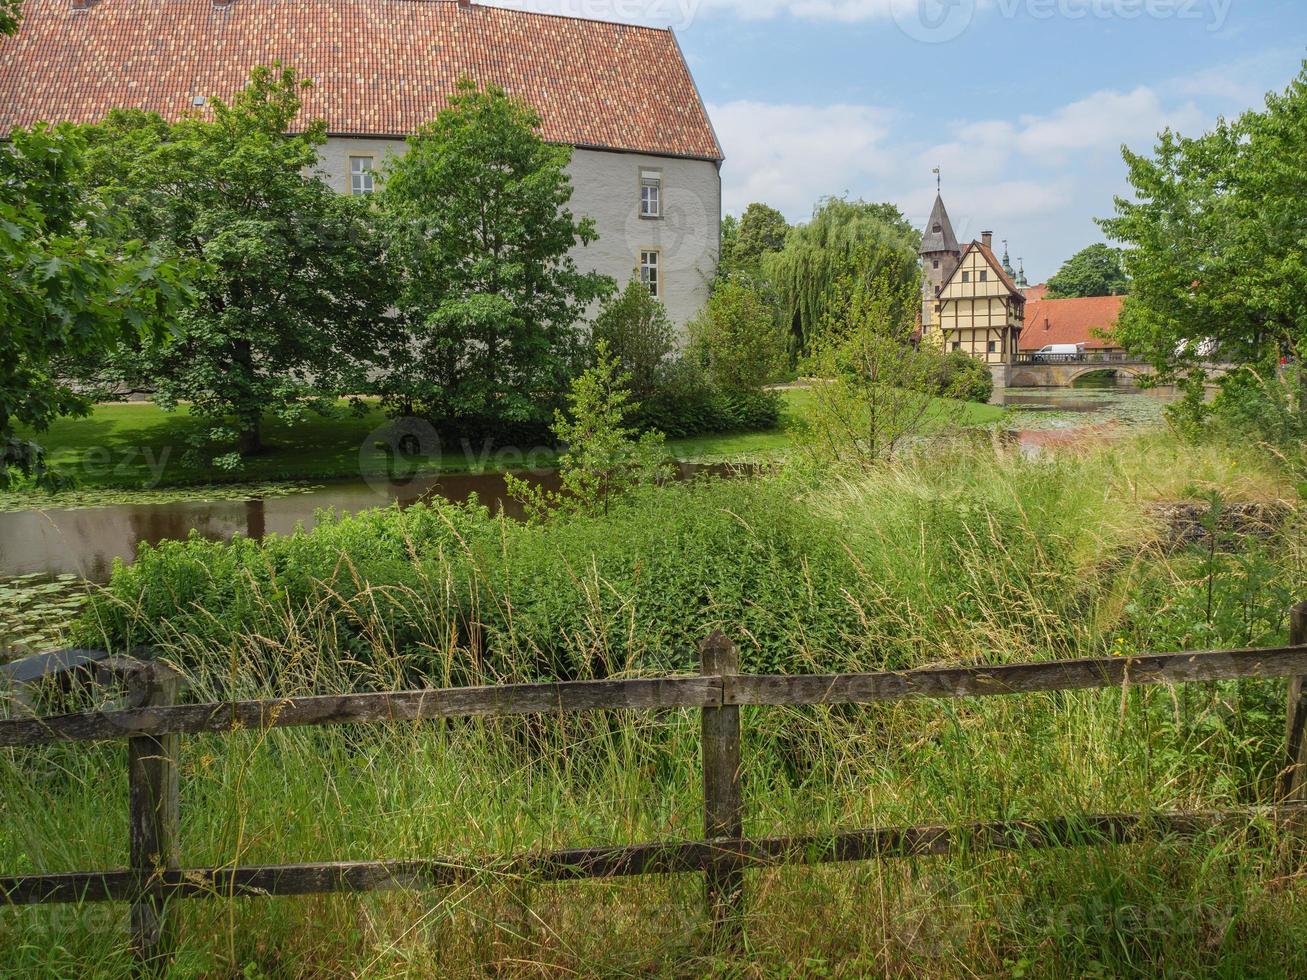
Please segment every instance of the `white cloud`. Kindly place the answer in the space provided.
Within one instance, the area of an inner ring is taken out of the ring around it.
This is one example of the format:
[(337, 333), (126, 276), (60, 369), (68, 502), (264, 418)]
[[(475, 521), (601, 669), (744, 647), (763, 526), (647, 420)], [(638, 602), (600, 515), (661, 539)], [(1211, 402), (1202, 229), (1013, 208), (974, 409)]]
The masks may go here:
[(854, 105), (809, 106), (737, 101), (708, 107), (728, 159), (724, 171), (724, 208), (736, 213), (753, 200), (765, 200), (785, 213), (793, 220), (807, 217), (819, 195), (852, 193), (895, 172), (892, 152), (888, 146), (893, 114), (882, 108)]
[(728, 158), (723, 173), (725, 211), (738, 214), (751, 201), (764, 201), (779, 208), (792, 220), (805, 220), (820, 196), (842, 194), (894, 202), (916, 223), (924, 223), (935, 191), (931, 168), (942, 167), (946, 196), (959, 238), (968, 240), (989, 229), (1011, 241), (1013, 254), (1024, 256), (1031, 275), (1047, 276), (1074, 250), (1102, 238), (1092, 219), (1110, 213), (1113, 195), (1124, 191), (1124, 167), (1117, 154), (1122, 143), (1147, 150), (1157, 131), (1168, 125), (1191, 130), (1205, 127), (1212, 120), (1191, 102), (1169, 99), (1148, 87), (1127, 92), (1103, 91), (1046, 113), (1012, 118), (962, 119), (940, 124), (942, 139), (928, 146), (900, 135), (931, 121), (908, 118), (886, 107), (850, 104), (823, 106), (738, 101), (708, 106)]
[(1154, 136), (1168, 125), (1178, 129), (1201, 124), (1206, 117), (1191, 103), (1176, 107), (1165, 107), (1154, 89), (1141, 86), (1130, 92), (1103, 91), (1065, 106), (1046, 116), (1023, 116), (1018, 137), (1018, 148), (1027, 155), (1064, 154), (1075, 151), (1114, 150), (1123, 144), (1135, 145), (1143, 143), (1151, 147)]

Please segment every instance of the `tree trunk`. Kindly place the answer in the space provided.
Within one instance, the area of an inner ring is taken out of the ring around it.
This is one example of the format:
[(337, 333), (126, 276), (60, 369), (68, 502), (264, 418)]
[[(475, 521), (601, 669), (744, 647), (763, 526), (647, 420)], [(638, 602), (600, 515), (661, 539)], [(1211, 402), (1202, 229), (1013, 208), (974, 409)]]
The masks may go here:
[(260, 420), (245, 421), (245, 427), (239, 435), (237, 443), (237, 449), (241, 456), (255, 455), (263, 449)]

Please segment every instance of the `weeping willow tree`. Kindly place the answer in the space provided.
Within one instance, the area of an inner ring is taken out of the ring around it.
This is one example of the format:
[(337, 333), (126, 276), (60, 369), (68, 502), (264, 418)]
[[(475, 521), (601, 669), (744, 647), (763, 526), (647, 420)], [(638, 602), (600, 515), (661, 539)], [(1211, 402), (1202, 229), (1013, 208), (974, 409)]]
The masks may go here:
[(807, 353), (835, 298), (837, 284), (848, 278), (868, 282), (879, 280), (915, 288), (919, 277), (918, 254), (920, 237), (895, 206), (829, 197), (820, 202), (809, 223), (792, 228), (782, 251), (764, 256), (764, 271), (775, 293), (780, 313), (789, 328), (795, 354)]

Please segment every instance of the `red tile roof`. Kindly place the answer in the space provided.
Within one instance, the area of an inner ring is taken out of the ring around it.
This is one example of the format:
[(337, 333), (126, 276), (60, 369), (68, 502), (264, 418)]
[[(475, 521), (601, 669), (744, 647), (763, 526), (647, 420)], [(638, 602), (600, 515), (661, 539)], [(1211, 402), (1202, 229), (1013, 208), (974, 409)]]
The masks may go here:
[(117, 106), (152, 110), (174, 119), (192, 110), (195, 96), (231, 96), (255, 66), (279, 60), (316, 82), (306, 94), (302, 119), (325, 119), (332, 134), (404, 137), (434, 117), (461, 76), (501, 86), (531, 104), (542, 117), (542, 136), (554, 143), (720, 160), (722, 152), (676, 39), (670, 31), (474, 5), (464, 8), (455, 0), (234, 0), (218, 7), (210, 0), (94, 0), (89, 10), (72, 10), (72, 0), (25, 0), (20, 33), (0, 42), (0, 134), (42, 120), (92, 122)]
[(1030, 286), (1024, 291), (1028, 304), (1042, 300), (1046, 296), (1048, 289), (1047, 284), (1040, 284)]
[(1095, 335), (1100, 331), (1110, 334), (1118, 320), (1125, 298), (1121, 296), (1063, 299), (1041, 299), (1027, 302), (1024, 328), (1020, 337), (1020, 348), (1024, 351), (1038, 350), (1050, 344), (1084, 344), (1091, 349), (1115, 348), (1120, 345)]

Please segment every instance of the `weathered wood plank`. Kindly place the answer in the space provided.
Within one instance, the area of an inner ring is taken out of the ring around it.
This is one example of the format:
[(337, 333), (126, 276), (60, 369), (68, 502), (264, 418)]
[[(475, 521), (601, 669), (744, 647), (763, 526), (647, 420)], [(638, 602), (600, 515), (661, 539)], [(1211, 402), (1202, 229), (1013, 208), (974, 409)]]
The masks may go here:
[[(1307, 795), (1307, 677), (1303, 673), (1291, 677), (1287, 701), (1287, 725), (1286, 766), (1281, 781), (1281, 798), (1286, 801), (1301, 802)], [(1290, 644), (1307, 644), (1307, 603), (1299, 603), (1290, 612)]]
[(686, 677), (476, 687), (407, 692), (324, 696), (167, 707), (153, 707), (0, 721), (0, 747), (26, 746), (73, 741), (97, 741), (135, 736), (216, 733), (277, 728), (355, 724), (388, 724), (457, 717), (500, 716), (627, 709), (640, 710), (721, 705), (722, 691), (720, 678)]
[[(175, 735), (133, 737), (128, 740), (130, 862), (136, 879), (131, 916), (134, 955), (144, 964), (156, 969), (165, 967), (173, 955), (173, 933), (166, 918), (165, 901), (155, 883), (160, 872), (180, 867), (179, 833), (180, 829), (178, 756), (181, 738)], [(180, 677), (163, 663), (139, 664), (127, 679), (133, 703), (143, 706), (164, 707), (175, 704), (180, 688)]]
[[(157, 875), (157, 888), (168, 899), (217, 898), (231, 896), (286, 896), (445, 887), (481, 878), (518, 877), (542, 882), (706, 872), (725, 854), (740, 867), (759, 868), (938, 856), (985, 851), (1019, 851), (1103, 846), (1169, 838), (1188, 839), (1212, 833), (1254, 830), (1263, 824), (1294, 828), (1307, 814), (1307, 803), (1274, 807), (1138, 815), (1104, 814), (1030, 820), (852, 830), (822, 834), (743, 840), (673, 842), (566, 850), (482, 861), (449, 859), (354, 862), (169, 870)], [(100, 872), (0, 877), (0, 904), (23, 905), (131, 900), (137, 881), (133, 871)]]
[[(709, 840), (740, 841), (743, 837), (740, 709), (737, 705), (702, 709), (701, 740), (705, 837)], [(706, 896), (710, 921), (717, 941), (727, 946), (736, 945), (742, 936), (744, 905), (744, 875), (732, 851), (723, 849), (705, 870)], [(738, 673), (738, 652), (736, 646), (718, 630), (701, 645), (701, 672), (706, 676), (728, 678)]]
[(1134, 685), (1173, 684), (1255, 677), (1276, 678), (1307, 674), (1307, 645), (1280, 648), (1152, 655), (1121, 658), (1088, 659), (990, 666), (923, 669), (892, 673), (798, 676), (768, 676), (742, 675), (726, 680), (725, 702), (743, 705), (796, 705), (887, 702), (913, 698), (944, 699), (997, 696), (1063, 690), (1083, 690)]

